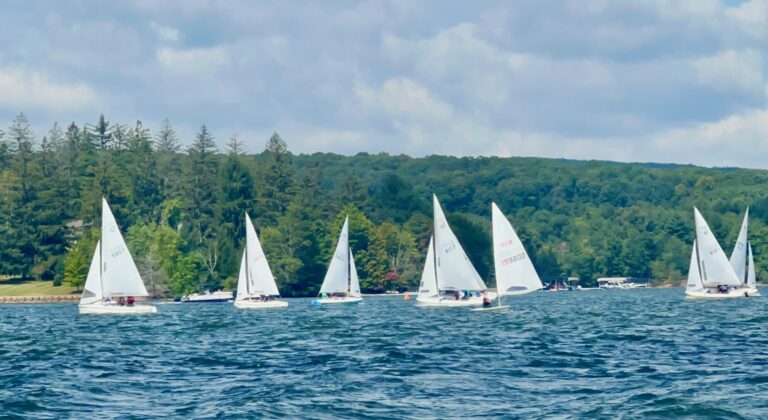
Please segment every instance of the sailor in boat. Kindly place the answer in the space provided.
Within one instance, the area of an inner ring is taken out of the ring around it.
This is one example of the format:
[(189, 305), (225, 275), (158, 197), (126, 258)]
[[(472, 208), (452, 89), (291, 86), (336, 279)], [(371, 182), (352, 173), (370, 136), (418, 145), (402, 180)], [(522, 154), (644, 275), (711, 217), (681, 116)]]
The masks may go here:
[(483, 307), (490, 307), (491, 305), (491, 301), (486, 290), (483, 293)]
[(118, 300), (118, 305), (121, 306), (125, 306), (125, 297), (121, 296)]
[(131, 306), (130, 307), (134, 306), (135, 300), (136, 299), (132, 296), (128, 296), (127, 301), (127, 306)]

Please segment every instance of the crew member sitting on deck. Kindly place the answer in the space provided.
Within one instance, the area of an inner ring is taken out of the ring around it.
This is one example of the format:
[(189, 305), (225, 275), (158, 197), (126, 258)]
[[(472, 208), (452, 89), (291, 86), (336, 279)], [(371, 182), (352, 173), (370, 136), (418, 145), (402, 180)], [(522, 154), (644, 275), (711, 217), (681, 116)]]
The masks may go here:
[(136, 299), (132, 296), (128, 296), (127, 301), (127, 306), (134, 306), (135, 300)]

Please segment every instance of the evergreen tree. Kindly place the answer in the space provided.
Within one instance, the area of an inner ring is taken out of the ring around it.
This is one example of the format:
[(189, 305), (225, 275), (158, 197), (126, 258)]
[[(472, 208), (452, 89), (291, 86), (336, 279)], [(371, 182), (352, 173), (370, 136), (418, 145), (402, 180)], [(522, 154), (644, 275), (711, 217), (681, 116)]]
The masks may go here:
[(10, 187), (18, 192), (15, 195), (16, 201), (13, 205), (14, 226), (9, 229), (4, 246), (10, 246), (16, 250), (16, 257), (9, 261), (13, 271), (25, 279), (30, 275), (35, 264), (35, 259), (38, 243), (36, 236), (35, 202), (37, 198), (36, 189), (39, 185), (40, 178), (34, 155), (34, 139), (29, 122), (22, 112), (14, 120), (9, 130), (9, 135), (12, 157), (12, 167), (18, 182)]
[(266, 162), (261, 173), (262, 184), (259, 189), (261, 193), (260, 200), (261, 207), (260, 218), (263, 224), (274, 224), (280, 216), (284, 215), (292, 195), (293, 179), (293, 173), (291, 157), (286, 144), (277, 133), (274, 133), (267, 143), (265, 152), (266, 156)]
[(221, 185), (219, 189), (221, 193), (221, 223), (220, 228), (223, 247), (227, 250), (226, 257), (222, 259), (222, 271), (226, 276), (235, 273), (239, 268), (239, 261), (237, 253), (244, 245), (245, 230), (244, 217), (246, 212), (253, 213), (255, 192), (254, 182), (252, 176), (236, 154), (229, 154), (226, 159), (221, 171)]
[(186, 179), (188, 183), (186, 196), (187, 204), (186, 212), (189, 217), (192, 240), (206, 271), (199, 284), (200, 288), (213, 287), (218, 287), (220, 280), (217, 273), (219, 262), (221, 247), (216, 230), (216, 202), (217, 170), (218, 160), (216, 154), (216, 145), (213, 137), (205, 125), (202, 125), (195, 138), (194, 142), (188, 149), (188, 156), (189, 162)]

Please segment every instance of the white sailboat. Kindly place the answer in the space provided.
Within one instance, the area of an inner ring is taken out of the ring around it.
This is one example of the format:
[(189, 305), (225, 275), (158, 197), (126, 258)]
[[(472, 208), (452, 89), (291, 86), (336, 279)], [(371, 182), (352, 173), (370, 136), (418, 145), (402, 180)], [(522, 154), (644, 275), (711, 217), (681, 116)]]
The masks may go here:
[(418, 295), (416, 299), (420, 306), (462, 307), (471, 306), (481, 306), (483, 302), (483, 293), (490, 299), (496, 298), (496, 293), (486, 293), (486, 286), (472, 264), (449, 225), (436, 196), (433, 196), (434, 227), (427, 254)]
[(280, 296), (276, 283), (251, 220), (246, 212), (245, 218), (246, 224), (246, 244), (241, 261), (237, 289), (237, 294), (234, 304), (236, 308), (266, 309), (271, 308), (283, 308), (288, 306), (288, 302), (274, 299)]
[(530, 293), (542, 289), (543, 285), (523, 245), (511, 224), (495, 203), (492, 203), (492, 222), (494, 262), (498, 297), (498, 305), (487, 309), (501, 309), (509, 307), (502, 304), (502, 296), (518, 296)]
[(117, 225), (116, 221), (105, 199), (102, 200), (102, 214), (101, 237), (96, 246), (80, 302), (78, 306), (80, 314), (139, 314), (156, 313), (156, 306), (133, 304), (133, 298), (149, 296), (145, 286)]
[(694, 299), (713, 299), (732, 298), (748, 296), (742, 287), (742, 283), (737, 276), (733, 268), (700, 212), (694, 207), (696, 238), (692, 252), (691, 262), (688, 275), (688, 281), (685, 293), (687, 298)]
[(348, 216), (343, 225), (337, 245), (320, 290), (321, 297), (311, 302), (314, 304), (334, 304), (353, 303), (362, 301), (362, 297), (360, 289), (359, 280), (352, 252), (349, 246), (348, 223)]
[(753, 258), (751, 252), (751, 244), (748, 239), (748, 226), (749, 208), (747, 208), (734, 248), (730, 257), (730, 263), (739, 279), (742, 283), (745, 292), (750, 296), (759, 296), (759, 291), (757, 288), (756, 283)]

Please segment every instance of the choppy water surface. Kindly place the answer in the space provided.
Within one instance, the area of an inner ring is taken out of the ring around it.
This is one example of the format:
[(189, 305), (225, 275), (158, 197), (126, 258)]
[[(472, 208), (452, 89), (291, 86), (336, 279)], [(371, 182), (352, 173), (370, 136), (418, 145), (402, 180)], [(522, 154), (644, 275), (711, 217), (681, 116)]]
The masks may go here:
[(513, 308), (506, 313), (474, 312), (464, 309), (419, 308), (398, 298), (368, 298), (360, 305), (318, 308), (301, 299), (291, 300), (289, 309), (266, 311), (237, 310), (230, 304), (159, 304), (157, 315), (129, 317), (79, 316), (75, 304), (0, 306), (0, 413), (27, 418), (156, 416), (213, 417), (281, 416), (323, 418), (368, 416), (398, 418), (490, 416), (547, 417), (639, 417), (768, 417), (768, 297), (717, 302), (686, 302), (681, 289), (661, 290), (545, 292), (507, 301)]

